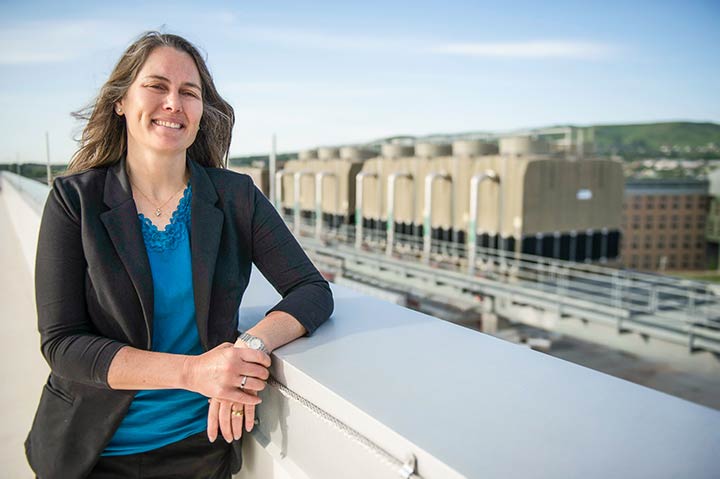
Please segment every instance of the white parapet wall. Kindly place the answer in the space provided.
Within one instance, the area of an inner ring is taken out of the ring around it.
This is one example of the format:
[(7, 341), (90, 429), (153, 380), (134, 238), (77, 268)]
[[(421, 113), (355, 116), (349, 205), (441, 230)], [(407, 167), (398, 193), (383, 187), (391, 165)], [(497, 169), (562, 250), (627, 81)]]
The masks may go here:
[[(38, 191), (45, 191), (45, 197), (49, 189), (44, 185), (8, 172), (3, 172), (0, 176), (0, 185), (4, 198), (4, 202), (9, 214), (12, 225), (18, 238), (22, 239), (20, 243), (25, 261), (31, 274), (34, 279), (34, 267), (40, 221), (41, 216), (38, 206)], [(29, 188), (32, 192), (27, 191)]]
[[(720, 412), (560, 360), (333, 284), (336, 306), (333, 316), (311, 337), (303, 337), (273, 352), (271, 385), (260, 394), (264, 402), (258, 407), (258, 423), (253, 433), (244, 438), (244, 466), (238, 478), (338, 478), (376, 478), (421, 477), (427, 479), (482, 478), (718, 478), (720, 469)], [(246, 329), (257, 322), (280, 297), (256, 269), (240, 310), (240, 329)], [(37, 235), (28, 220), (17, 223), (19, 237), (33, 243)], [(3, 185), (3, 196), (10, 191)]]

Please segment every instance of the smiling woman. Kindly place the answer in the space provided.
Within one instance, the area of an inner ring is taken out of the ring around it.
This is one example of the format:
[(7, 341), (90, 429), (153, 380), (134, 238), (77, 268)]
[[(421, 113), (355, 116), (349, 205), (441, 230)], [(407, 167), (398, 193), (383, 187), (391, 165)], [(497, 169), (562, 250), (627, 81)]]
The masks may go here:
[(145, 151), (160, 155), (173, 155), (188, 149), (195, 140), (203, 113), (202, 92), (198, 70), (191, 56), (185, 53), (170, 47), (162, 47), (156, 49), (151, 53), (123, 98), (115, 103), (116, 114), (126, 117), (128, 156), (134, 156)]
[[(204, 60), (195, 47), (182, 37), (154, 32), (150, 32), (131, 45), (123, 55), (93, 103), (87, 107), (73, 114), (76, 118), (87, 122), (80, 140), (80, 145), (67, 170), (71, 173), (85, 170), (92, 167), (109, 165), (117, 161), (118, 154), (125, 154), (128, 146), (127, 137), (128, 131), (123, 116), (117, 115), (117, 108), (133, 87), (140, 87), (143, 81), (147, 82), (146, 88), (158, 91), (172, 87), (177, 89), (180, 85), (170, 85), (170, 79), (160, 71), (150, 71), (148, 61), (153, 57), (156, 64), (166, 62), (165, 67), (173, 73), (187, 75), (183, 82), (183, 96), (193, 94), (200, 98), (200, 122), (195, 132), (196, 138), (188, 148), (188, 154), (203, 166), (220, 167), (225, 165), (225, 157), (230, 145), (232, 129), (235, 117), (233, 109), (219, 94)], [(184, 58), (182, 71), (169, 61), (176, 58)], [(153, 55), (157, 50), (164, 50), (166, 55)]]
[[(234, 120), (233, 111), (216, 90), (206, 64), (194, 46), (179, 36), (148, 32), (126, 50), (92, 106), (77, 115), (88, 121), (67, 175), (55, 179), (41, 220), (36, 263), (36, 299), (43, 354), (52, 368), (25, 446), (29, 463), (39, 478), (118, 478), (131, 477), (228, 478), (241, 467), (240, 442), (243, 430), (252, 431), (259, 392), (266, 386), (271, 351), (305, 334), (311, 334), (332, 313), (333, 301), (328, 284), (316, 270), (273, 207), (248, 177), (223, 168)], [(239, 335), (237, 311), (254, 263), (284, 298), (256, 325)]]

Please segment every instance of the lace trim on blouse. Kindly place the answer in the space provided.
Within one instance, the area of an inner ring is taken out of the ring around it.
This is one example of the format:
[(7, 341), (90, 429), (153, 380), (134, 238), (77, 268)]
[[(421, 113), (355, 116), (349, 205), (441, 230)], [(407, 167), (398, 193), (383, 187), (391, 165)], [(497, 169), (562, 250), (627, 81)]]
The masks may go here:
[(158, 230), (157, 226), (141, 213), (138, 213), (138, 217), (141, 222), (141, 227), (144, 240), (147, 247), (154, 251), (160, 252), (175, 249), (181, 240), (187, 236), (188, 232), (187, 224), (189, 223), (191, 215), (191, 196), (192, 194), (190, 181), (184, 191), (183, 195), (171, 217), (170, 222), (163, 231)]

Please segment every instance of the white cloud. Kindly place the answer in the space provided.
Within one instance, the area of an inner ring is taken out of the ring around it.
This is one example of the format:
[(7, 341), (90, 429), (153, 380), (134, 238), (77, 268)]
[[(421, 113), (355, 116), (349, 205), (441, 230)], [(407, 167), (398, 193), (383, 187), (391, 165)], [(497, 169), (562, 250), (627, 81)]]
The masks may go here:
[(527, 42), (491, 42), (469, 43), (449, 43), (432, 47), (428, 50), (433, 53), (464, 56), (479, 57), (510, 58), (541, 59), (563, 58), (576, 59), (595, 59), (603, 57), (610, 53), (610, 46), (585, 42), (551, 41), (529, 41)]
[(0, 42), (3, 46), (0, 52), (0, 65), (39, 64), (63, 62), (81, 57), (95, 51), (121, 46), (129, 41), (128, 26), (102, 20), (80, 20), (78, 21), (40, 21), (30, 22), (10, 27), (6, 26), (0, 27)]
[(372, 51), (380, 53), (399, 54), (419, 54), (434, 53), (450, 55), (482, 57), (539, 59), (567, 58), (572, 59), (599, 59), (607, 56), (614, 50), (611, 46), (594, 42), (540, 40), (516, 42), (433, 42), (424, 39), (405, 37), (387, 37), (360, 35), (350, 35), (295, 29), (249, 26), (239, 26), (235, 33), (250, 39), (292, 47), (322, 50)]

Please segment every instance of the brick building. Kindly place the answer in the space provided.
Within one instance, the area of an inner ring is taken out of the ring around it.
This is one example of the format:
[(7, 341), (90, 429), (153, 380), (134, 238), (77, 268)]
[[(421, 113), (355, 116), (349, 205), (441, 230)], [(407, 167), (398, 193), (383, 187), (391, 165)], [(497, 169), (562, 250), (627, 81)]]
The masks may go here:
[(706, 233), (706, 238), (708, 243), (709, 261), (709, 267), (712, 268), (720, 269), (720, 168), (714, 170), (708, 175), (709, 185), (709, 200), (710, 204), (708, 209), (708, 213)]
[(707, 180), (687, 179), (628, 179), (625, 186), (622, 227), (621, 265), (627, 268), (648, 271), (683, 270), (699, 270), (708, 268), (706, 228), (709, 200), (709, 185)]

